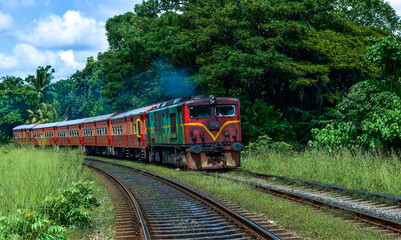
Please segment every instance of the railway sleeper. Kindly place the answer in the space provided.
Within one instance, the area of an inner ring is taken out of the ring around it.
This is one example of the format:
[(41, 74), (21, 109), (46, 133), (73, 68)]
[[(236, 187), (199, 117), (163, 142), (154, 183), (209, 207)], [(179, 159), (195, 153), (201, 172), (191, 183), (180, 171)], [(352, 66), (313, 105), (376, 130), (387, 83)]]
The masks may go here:
[(229, 239), (245, 237), (246, 235), (242, 232), (244, 231), (240, 230), (234, 229), (236, 230), (220, 231), (215, 232), (205, 231), (197, 233), (184, 234), (186, 233), (180, 234), (152, 234), (153, 237), (159, 239), (200, 239), (206, 237), (214, 239)]

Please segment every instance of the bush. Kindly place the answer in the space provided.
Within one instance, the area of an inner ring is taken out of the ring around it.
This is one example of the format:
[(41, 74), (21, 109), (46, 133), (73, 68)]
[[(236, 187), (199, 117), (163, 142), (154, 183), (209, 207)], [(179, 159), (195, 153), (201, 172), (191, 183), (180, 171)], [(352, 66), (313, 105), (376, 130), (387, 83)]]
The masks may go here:
[(293, 146), (287, 143), (283, 142), (274, 142), (269, 136), (265, 135), (263, 136), (259, 136), (257, 140), (255, 142), (251, 142), (245, 149), (245, 154), (260, 153), (270, 150), (286, 152), (293, 150)]
[(94, 193), (97, 191), (94, 187), (93, 183), (85, 181), (86, 182), (75, 182), (71, 188), (67, 188), (59, 191), (57, 196), (48, 197), (41, 203), (39, 208), (41, 213), (42, 213), (55, 223), (64, 226), (73, 227), (71, 228), (78, 227), (85, 228), (90, 226), (92, 219), (88, 211), (85, 210), (98, 205), (97, 199)]
[(352, 149), (357, 149), (357, 144), (356, 140), (357, 132), (355, 125), (351, 122), (344, 123), (340, 123), (333, 126), (332, 124), (327, 124), (325, 128), (321, 129), (315, 129), (317, 128), (311, 130), (312, 134), (314, 140), (308, 142), (308, 147), (319, 148), (324, 149), (330, 152), (341, 149), (345, 148)]
[(57, 225), (52, 225), (51, 221), (45, 218), (41, 215), (36, 212), (27, 211), (19, 209), (17, 214), (7, 217), (0, 217), (0, 239), (23, 239), (27, 240), (42, 239), (64, 239), (64, 233), (65, 229), (61, 226)]
[(388, 90), (382, 83), (378, 82), (364, 81), (353, 86), (345, 99), (336, 107), (337, 117), (332, 124), (327, 124), (323, 129), (312, 129), (313, 140), (308, 142), (308, 146), (312, 147), (325, 149), (331, 151), (345, 148), (353, 150), (358, 149), (387, 151), (392, 150), (399, 150), (401, 142), (401, 98), (395, 93)]

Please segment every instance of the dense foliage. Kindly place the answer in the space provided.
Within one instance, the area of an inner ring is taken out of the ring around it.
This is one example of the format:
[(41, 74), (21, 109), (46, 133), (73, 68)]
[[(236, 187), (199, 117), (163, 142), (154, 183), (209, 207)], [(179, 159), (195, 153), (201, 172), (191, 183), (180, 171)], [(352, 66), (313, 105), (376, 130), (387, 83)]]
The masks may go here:
[[(332, 140), (332, 145), (375, 147), (383, 141), (396, 141), (396, 137), (376, 130), (381, 124), (396, 123), (396, 119), (381, 119), (382, 115), (375, 116), (373, 111), (354, 119), (354, 113), (336, 114), (351, 100), (350, 95), (364, 86), (358, 84), (366, 81), (383, 82), (384, 87), (379, 87), (378, 98), (392, 98), (401, 95), (398, 89), (401, 53), (400, 39), (392, 34), (401, 30), (399, 17), (387, 2), (380, 0), (296, 0), (292, 1), (272, 0), (202, 0), (149, 0), (135, 6), (135, 11), (116, 16), (107, 21), (106, 28), (110, 49), (98, 55), (98, 62), (89, 57), (85, 68), (75, 73), (69, 78), (51, 85), (57, 93), (59, 114), (62, 119), (81, 118), (114, 111), (122, 111), (181, 96), (199, 94), (235, 97), (241, 100), (243, 134), (245, 142), (257, 140), (258, 136), (269, 135), (273, 141), (286, 142), (296, 146), (306, 143), (314, 137), (312, 145), (321, 147), (326, 135), (341, 136)], [(397, 115), (394, 105), (379, 113)], [(391, 148), (396, 142), (383, 144)], [(366, 137), (361, 135), (367, 132), (371, 134)], [(310, 130), (314, 128), (325, 128), (322, 130)], [(370, 139), (373, 134), (376, 140)]]
[(92, 221), (92, 216), (87, 210), (99, 205), (95, 192), (99, 190), (94, 188), (93, 182), (81, 181), (73, 183), (71, 187), (63, 189), (59, 189), (57, 194), (40, 201), (38, 211), (29, 211), (22, 209), (18, 209), (17, 214), (6, 216), (0, 216), (0, 239), (25, 239), (29, 240), (38, 239), (66, 239), (64, 234), (66, 227), (73, 228), (86, 228), (90, 226)]

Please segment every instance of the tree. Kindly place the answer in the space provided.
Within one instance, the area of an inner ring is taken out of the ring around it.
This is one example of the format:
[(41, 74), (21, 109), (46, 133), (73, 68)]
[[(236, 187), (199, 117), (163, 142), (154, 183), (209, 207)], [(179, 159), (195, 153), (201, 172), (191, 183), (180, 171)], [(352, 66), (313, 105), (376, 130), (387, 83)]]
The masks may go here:
[(31, 108), (35, 104), (31, 99), (36, 99), (36, 92), (25, 86), (23, 79), (11, 76), (0, 77), (0, 142), (7, 142), (10, 136), (12, 136), (12, 128), (16, 126), (24, 123), (24, 121), (28, 116), (27, 109)]
[[(360, 23), (349, 18), (343, 7), (349, 2), (330, 0), (301, 0), (289, 1), (273, 0), (269, 1), (259, 0), (244, 1), (224, 0), (220, 1), (206, 0), (202, 1), (150, 0), (135, 6), (135, 12), (113, 17), (107, 21), (106, 27), (110, 50), (99, 55), (99, 64), (105, 89), (102, 95), (113, 102), (116, 109), (122, 110), (126, 107), (131, 107), (139, 99), (148, 104), (158, 101), (167, 100), (171, 95), (165, 93), (170, 89), (163, 86), (163, 76), (184, 71), (188, 77), (179, 79), (183, 82), (189, 80), (205, 94), (213, 94), (240, 98), (242, 102), (249, 101), (249, 106), (271, 106), (275, 119), (271, 119), (271, 129), (283, 129), (291, 123), (297, 125), (292, 130), (296, 129), (297, 135), (281, 133), (271, 137), (288, 136), (287, 140), (277, 137), (282, 141), (299, 141), (305, 139), (312, 125), (327, 107), (333, 107), (340, 101), (342, 96), (351, 86), (364, 79), (374, 78), (378, 66), (366, 59), (367, 36), (385, 36), (389, 34), (384, 25), (380, 25), (380, 17)], [(371, 5), (361, 5), (364, 11), (354, 9), (354, 16), (368, 10)], [(259, 129), (254, 120), (248, 129)], [(268, 127), (260, 131), (252, 131), (256, 134), (262, 134)], [(303, 119), (299, 116), (308, 116), (312, 119)], [(256, 139), (255, 135), (244, 139)], [(255, 119), (247, 115), (244, 119)], [(243, 114), (253, 114), (244, 110)]]
[(65, 80), (61, 80), (51, 85), (58, 94), (59, 110), (60, 116), (66, 119), (75, 119), (99, 115), (109, 113), (112, 111), (109, 106), (109, 101), (101, 95), (104, 89), (99, 71), (98, 63), (91, 57), (89, 57), (85, 68), (77, 71)]
[(30, 114), (28, 120), (27, 118), (26, 124), (39, 123), (44, 123), (53, 122), (59, 120), (59, 117), (57, 111), (58, 103), (59, 102), (55, 101), (52, 104), (48, 103), (41, 103), (39, 107), (36, 111), (31, 110), (27, 110)]
[(46, 100), (49, 100), (53, 98), (55, 93), (50, 84), (52, 79), (53, 79), (53, 73), (56, 71), (49, 65), (48, 65), (44, 68), (41, 66), (38, 67), (36, 71), (36, 76), (31, 75), (27, 77), (26, 82), (28, 83), (28, 87), (32, 89), (37, 92), (37, 99), (38, 105)]
[(336, 9), (345, 14), (346, 17), (360, 25), (365, 26), (372, 26), (380, 28), (386, 30), (390, 32), (395, 32), (401, 30), (401, 23), (400, 18), (392, 7), (388, 1), (380, 0), (335, 0)]
[(368, 47), (366, 56), (368, 60), (378, 64), (382, 70), (382, 75), (390, 84), (392, 90), (394, 82), (395, 83), (399, 84), (401, 79), (401, 45), (399, 37), (390, 35), (386, 37), (375, 37), (369, 38), (371, 42), (371, 46)]

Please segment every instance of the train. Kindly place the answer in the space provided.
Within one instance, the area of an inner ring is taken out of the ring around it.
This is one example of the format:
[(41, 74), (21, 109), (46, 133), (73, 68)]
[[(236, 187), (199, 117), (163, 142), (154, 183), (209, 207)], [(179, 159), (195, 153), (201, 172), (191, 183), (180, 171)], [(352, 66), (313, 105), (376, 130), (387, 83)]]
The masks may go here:
[(243, 148), (241, 134), (240, 103), (238, 99), (233, 98), (211, 96), (200, 96), (182, 97), (121, 113), (114, 113), (86, 118), (48, 123), (23, 125), (13, 128), (13, 142), (18, 145), (25, 144), (31, 144), (37, 146), (52, 146), (56, 148), (64, 146), (77, 147), (88, 155), (94, 155), (115, 156), (119, 158), (135, 158), (150, 162), (175, 166), (179, 168), (199, 170), (233, 168), (240, 166), (240, 153)]

